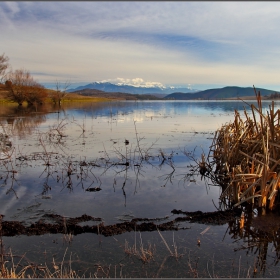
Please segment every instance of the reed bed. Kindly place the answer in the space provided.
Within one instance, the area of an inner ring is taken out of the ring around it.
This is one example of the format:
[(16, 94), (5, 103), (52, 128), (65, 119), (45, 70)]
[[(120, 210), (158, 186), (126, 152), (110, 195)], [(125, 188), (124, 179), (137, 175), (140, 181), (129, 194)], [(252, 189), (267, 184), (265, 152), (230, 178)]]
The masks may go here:
[(216, 131), (207, 159), (199, 163), (204, 173), (206, 169), (215, 174), (215, 179), (222, 187), (222, 192), (220, 198), (226, 205), (235, 207), (245, 203), (263, 210), (263, 211), (276, 209), (277, 205), (280, 182), (280, 110), (275, 110), (274, 101), (271, 104), (268, 111), (263, 112), (261, 94), (254, 89), (257, 101), (257, 106), (250, 104), (251, 116), (244, 107), (244, 113), (245, 117), (241, 118), (240, 113), (235, 110), (235, 114), (234, 121), (224, 125)]

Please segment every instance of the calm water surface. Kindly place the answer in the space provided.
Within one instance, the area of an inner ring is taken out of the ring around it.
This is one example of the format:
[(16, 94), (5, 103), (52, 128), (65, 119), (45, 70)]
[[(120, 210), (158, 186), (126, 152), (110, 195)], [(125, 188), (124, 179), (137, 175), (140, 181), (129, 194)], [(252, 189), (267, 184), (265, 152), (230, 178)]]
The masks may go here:
[[(170, 212), (174, 209), (186, 211), (216, 211), (219, 204), (220, 187), (207, 183), (198, 176), (187, 177), (195, 163), (185, 154), (193, 151), (195, 160), (203, 153), (207, 154), (215, 131), (222, 125), (233, 120), (235, 109), (240, 111), (242, 117), (244, 108), (248, 109), (247, 105), (240, 101), (213, 102), (197, 101), (185, 101), (147, 102), (115, 102), (95, 104), (82, 104), (68, 105), (61, 109), (55, 108), (37, 108), (37, 112), (0, 105), (1, 132), (8, 134), (13, 147), (0, 154), (1, 158), (11, 155), (10, 159), (1, 161), (0, 213), (8, 221), (22, 221), (27, 225), (43, 219), (45, 214), (56, 214), (65, 217), (77, 217), (85, 214), (100, 218), (105, 225), (111, 225), (135, 218), (157, 218), (166, 221), (177, 218)], [(3, 237), (3, 242), (6, 249), (10, 248), (15, 255), (25, 254), (24, 262), (61, 262), (65, 253), (65, 260), (72, 260), (72, 268), (78, 271), (86, 272), (86, 276), (112, 277), (195, 277), (196, 270), (199, 277), (245, 277), (250, 276), (279, 277), (278, 250), (277, 244), (267, 241), (247, 246), (248, 235), (232, 231), (232, 225), (208, 225), (192, 223), (183, 223), (181, 231), (162, 231), (162, 238), (158, 232), (132, 232), (110, 237), (88, 233), (74, 236), (71, 242), (66, 242), (64, 236), (60, 234), (55, 235)], [(141, 244), (146, 248), (151, 244), (155, 248), (153, 260), (145, 264), (136, 256), (126, 253), (135, 243), (139, 249)], [(170, 257), (169, 248), (173, 253), (176, 248), (181, 258)], [(255, 275), (253, 271), (257, 263), (260, 264)], [(97, 270), (98, 265), (102, 265), (105, 271)], [(198, 237), (201, 241), (201, 246), (196, 245)], [(264, 107), (268, 108), (269, 102), (264, 102)], [(87, 222), (90, 226), (99, 222)], [(168, 250), (163, 239), (169, 244)]]

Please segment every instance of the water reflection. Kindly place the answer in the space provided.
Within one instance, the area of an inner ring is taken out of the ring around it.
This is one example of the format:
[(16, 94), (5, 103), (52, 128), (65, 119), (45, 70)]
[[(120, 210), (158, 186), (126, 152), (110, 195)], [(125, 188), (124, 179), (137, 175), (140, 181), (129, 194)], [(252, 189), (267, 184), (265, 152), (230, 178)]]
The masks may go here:
[[(158, 101), (129, 101), (109, 102), (105, 104), (88, 104), (79, 108), (75, 107), (75, 113), (80, 114), (84, 114), (85, 112), (90, 115), (91, 113), (97, 116), (106, 116), (129, 115), (134, 112), (138, 112), (140, 116), (140, 114), (145, 114), (149, 117), (153, 116), (168, 115), (170, 116), (183, 113), (184, 114), (187, 112), (197, 114), (213, 112), (218, 113), (231, 113), (235, 110), (244, 110), (244, 108), (248, 109), (251, 104), (257, 105), (257, 102), (254, 100), (246, 100), (246, 102), (239, 100), (241, 101), (225, 101), (221, 102), (211, 101), (164, 101), (166, 102)], [(267, 109), (271, 102), (263, 100), (263, 109)], [(275, 107), (280, 106), (280, 102), (275, 101)]]
[(12, 143), (9, 136), (8, 135), (4, 133), (0, 133), (0, 160), (4, 160), (9, 158), (11, 157), (12, 149)]
[[(234, 245), (233, 251), (237, 253), (244, 251), (244, 255), (251, 259), (250, 264), (247, 268), (243, 258), (242, 264), (238, 264), (238, 276), (241, 268), (246, 270), (247, 277), (257, 277), (259, 276), (266, 277), (268, 268), (270, 274), (274, 266), (276, 270), (279, 263), (279, 227), (280, 223), (279, 216), (268, 216), (266, 220), (260, 217), (245, 214), (245, 226), (240, 228), (240, 217), (233, 217), (238, 211), (225, 214), (217, 211), (204, 213), (198, 211), (194, 212), (182, 212), (175, 210), (172, 212), (183, 215), (170, 221), (167, 217), (154, 219), (140, 218), (136, 218), (130, 215), (123, 215), (119, 218), (123, 221), (113, 225), (105, 225), (101, 218), (97, 217), (93, 217), (85, 214), (79, 217), (74, 218), (61, 216), (50, 212), (45, 212), (43, 218), (37, 223), (25, 224), (3, 221), (1, 229), (1, 236), (28, 235), (42, 235), (48, 233), (64, 235), (64, 240), (67, 236), (72, 238), (69, 244), (79, 235), (87, 233), (92, 233), (91, 240), (97, 236), (100, 240), (102, 236), (115, 236), (114, 240), (121, 239), (119, 236), (129, 232), (133, 232), (139, 234), (147, 232), (152, 233), (163, 232), (166, 239), (166, 231), (170, 232), (169, 236), (173, 234), (173, 244), (176, 244), (174, 240), (174, 231), (178, 237), (187, 235), (187, 239), (194, 239), (190, 231), (193, 227), (193, 223), (207, 224), (207, 227), (198, 235), (203, 239), (202, 243), (193, 244), (192, 241), (188, 241), (189, 245), (201, 247), (201, 258), (206, 254), (211, 254), (207, 248), (206, 239), (201, 237), (210, 229), (214, 234), (209, 240), (210, 243), (214, 242), (215, 236), (215, 225), (222, 224), (227, 220), (228, 227), (223, 234), (223, 241), (228, 235)], [(175, 240), (181, 245), (177, 248), (169, 249), (172, 257), (174, 253), (172, 251), (177, 252), (177, 262), (183, 265), (187, 258), (186, 251), (180, 250), (186, 246), (186, 241), (183, 237), (181, 241), (177, 239)], [(221, 256), (217, 257), (224, 263), (228, 257), (226, 252), (221, 252)], [(223, 273), (217, 262), (217, 266), (213, 272), (213, 276)], [(184, 270), (179, 273), (182, 277), (186, 276), (187, 271)], [(219, 254), (221, 249), (217, 243), (215, 248)], [(187, 227), (181, 225), (183, 220), (185, 220)], [(197, 269), (196, 274), (201, 274), (204, 272)], [(159, 244), (153, 246), (158, 249)], [(160, 233), (161, 238), (166, 242), (162, 235)], [(164, 257), (168, 258), (165, 251)], [(165, 269), (169, 268), (167, 263)], [(35, 208), (41, 205), (34, 205)], [(57, 240), (56, 236), (51, 237)], [(224, 221), (220, 218), (224, 216)], [(194, 247), (191, 251), (196, 251)], [(275, 217), (277, 220), (276, 225), (275, 223)], [(97, 254), (96, 259), (100, 258)], [(128, 246), (128, 242), (124, 243)], [(226, 273), (230, 273), (229, 269)], [(227, 275), (228, 278), (231, 274)]]
[[(257, 256), (254, 266), (254, 273), (259, 272), (264, 275), (265, 275), (267, 265), (271, 266), (271, 265), (275, 266), (279, 263), (280, 255), (280, 217), (276, 214), (271, 213), (265, 216), (259, 216), (255, 214), (252, 209), (248, 209), (244, 210), (244, 218), (245, 216), (244, 226), (240, 223), (240, 219), (233, 221), (229, 222), (229, 226), (227, 230), (232, 239), (238, 240), (242, 240), (243, 242), (241, 246), (234, 249), (236, 251), (245, 250), (247, 255), (253, 255)], [(267, 259), (269, 255), (272, 259), (274, 263), (267, 263)]]
[(34, 130), (42, 123), (46, 121), (46, 114), (50, 111), (45, 107), (40, 105), (40, 110), (38, 113), (38, 108), (31, 106), (25, 107), (20, 106), (16, 107), (10, 107), (8, 113), (1, 117), (0, 122), (0, 128), (4, 131), (6, 135), (12, 136), (13, 135), (19, 137), (24, 137), (27, 135), (31, 135)]
[[(80, 217), (85, 214), (92, 217), (99, 217), (107, 228), (129, 218), (149, 219), (141, 222), (160, 224), (165, 223), (172, 223), (176, 218), (171, 211), (175, 209), (192, 212), (198, 211), (207, 212), (216, 211), (216, 207), (219, 203), (220, 188), (209, 183), (206, 187), (200, 173), (187, 177), (191, 172), (193, 159), (199, 158), (202, 152), (208, 150), (215, 130), (223, 123), (232, 120), (232, 108), (243, 110), (244, 102), (150, 102), (119, 102), (76, 104), (66, 104), (61, 109), (50, 105), (32, 112), (27, 108), (20, 110), (11, 107), (5, 114), (1, 111), (1, 127), (19, 141), (11, 143), (15, 146), (14, 157), (1, 162), (0, 214), (4, 214), (6, 220), (24, 221), (28, 225), (38, 222), (46, 215), (58, 215), (62, 217)], [(229, 225), (228, 231), (224, 233), (241, 247), (235, 248), (235, 252), (248, 251), (248, 259), (259, 256), (256, 265), (258, 271), (265, 271), (267, 255), (272, 251), (275, 256), (274, 265), (278, 266), (279, 254), (279, 231), (277, 227), (268, 231), (260, 227), (260, 217), (245, 215), (244, 227), (240, 228), (240, 216), (224, 223)], [(188, 229), (188, 238), (197, 237), (193, 230)], [(187, 151), (195, 151), (192, 159), (187, 157)], [(185, 229), (190, 227), (190, 219), (185, 221)], [(209, 246), (207, 253), (211, 254), (216, 250)], [(169, 229), (175, 232), (175, 226)], [(184, 225), (180, 225), (181, 232)], [(81, 237), (81, 244), (85, 245)]]

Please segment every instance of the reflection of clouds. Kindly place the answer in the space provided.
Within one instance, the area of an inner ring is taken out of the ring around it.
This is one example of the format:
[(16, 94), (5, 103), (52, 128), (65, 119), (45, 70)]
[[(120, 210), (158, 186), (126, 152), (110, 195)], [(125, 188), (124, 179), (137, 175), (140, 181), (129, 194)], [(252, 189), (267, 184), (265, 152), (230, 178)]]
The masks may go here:
[(2, 215), (6, 215), (9, 211), (9, 210), (13, 209), (13, 211), (14, 211), (16, 207), (15, 205), (19, 203), (20, 201), (25, 195), (27, 191), (27, 187), (23, 186), (21, 186), (17, 191), (16, 189), (16, 193), (18, 197), (18, 200), (16, 197), (13, 192), (8, 195), (6, 194), (7, 190), (8, 189), (2, 189), (1, 193), (1, 197), (0, 202), (1, 200), (0, 212)]
[(139, 123), (143, 122), (145, 118), (143, 117), (145, 116), (136, 116), (132, 119), (135, 121), (138, 123)]
[[(156, 156), (160, 147), (166, 154), (186, 148), (190, 152), (197, 146), (202, 146), (206, 152), (212, 141), (205, 139), (210, 135), (195, 134), (194, 132), (215, 131), (220, 125), (233, 120), (233, 113), (227, 114), (227, 107), (220, 105), (221, 109), (211, 109), (214, 103), (206, 102), (126, 102), (100, 106), (87, 111), (82, 111), (75, 115), (75, 122), (73, 122), (73, 116), (78, 110), (70, 110), (65, 114), (51, 114), (47, 116), (46, 122), (40, 124), (40, 129), (47, 130), (54, 124), (58, 124), (63, 118), (67, 118), (68, 122), (63, 131), (68, 137), (63, 138), (69, 148), (66, 154), (75, 156), (78, 160), (84, 157), (86, 161), (104, 156), (104, 149), (108, 152), (112, 161), (118, 161), (112, 156), (116, 155), (116, 150), (125, 155), (127, 149), (134, 153), (136, 146), (134, 120), (136, 120), (136, 125), (139, 138), (145, 138), (139, 142), (141, 147), (145, 151), (158, 138), (160, 138), (149, 152)], [(204, 186), (197, 180), (197, 184), (185, 185), (177, 185), (181, 174), (186, 172), (187, 159), (180, 157), (180, 169), (178, 165), (178, 156), (175, 154), (176, 173), (173, 184), (169, 184), (164, 188), (160, 187), (164, 184), (164, 175), (173, 170), (168, 166), (158, 169), (160, 162), (156, 162), (157, 168), (143, 167), (139, 176), (140, 187), (136, 187), (137, 183), (134, 171), (130, 169), (125, 189), (126, 195), (126, 209), (124, 205), (125, 200), (122, 189), (125, 173), (121, 173), (116, 177), (116, 173), (112, 170), (107, 172), (101, 179), (102, 183), (101, 192), (95, 193), (84, 192), (80, 187), (74, 188), (74, 192), (70, 194), (66, 187), (62, 193), (60, 187), (54, 187), (58, 184), (50, 178), (52, 199), (43, 201), (45, 209), (55, 209), (59, 214), (77, 216), (85, 213), (105, 218), (106, 222), (115, 220), (112, 216), (129, 210), (135, 215), (141, 217), (148, 217), (152, 215), (159, 217), (169, 214), (172, 209), (176, 208), (191, 211), (201, 210), (206, 211), (213, 208), (212, 199), (216, 202), (219, 196), (218, 188), (213, 188), (207, 193)], [(38, 194), (41, 190), (43, 174), (39, 179), (43, 166), (39, 167), (32, 165), (22, 177), (25, 186), (15, 188), (19, 199), (17, 200), (13, 194), (6, 195), (7, 188), (0, 188), (0, 213), (12, 215), (19, 207), (24, 207), (34, 199), (34, 194)], [(36, 150), (44, 152), (42, 146), (21, 146), (21, 151), (24, 155), (28, 149), (28, 154)], [(75, 123), (85, 124), (85, 139), (81, 135), (81, 128)], [(103, 171), (95, 168), (91, 170), (97, 177)], [(89, 174), (90, 178), (84, 183), (88, 185), (94, 180), (93, 175)], [(130, 145), (126, 147), (124, 143), (125, 138), (130, 140)], [(33, 142), (34, 134), (28, 140), (27, 145)], [(46, 143), (46, 151), (52, 151), (50, 146)], [(113, 188), (114, 177), (118, 184)], [(21, 138), (18, 143), (26, 144)], [(111, 108), (115, 115), (110, 116)], [(109, 140), (114, 138), (115, 145)], [(201, 151), (197, 148), (198, 157)], [(83, 140), (85, 141), (85, 145), (81, 146)], [(154, 120), (149, 120), (152, 115)], [(117, 172), (122, 168), (116, 168)], [(74, 185), (78, 185), (76, 180)], [(137, 191), (134, 195), (135, 187)]]
[[(146, 140), (160, 138), (160, 144), (163, 147), (169, 146), (170, 135), (177, 137), (171, 141), (177, 145), (183, 139), (190, 137), (189, 133), (198, 132), (213, 132), (226, 122), (231, 121), (234, 115), (223, 115), (221, 116), (217, 113), (188, 103), (182, 104), (177, 104), (167, 102), (157, 103), (147, 103), (143, 104), (127, 103), (128, 107), (119, 111), (113, 118), (104, 116), (97, 118), (91, 118), (80, 115), (75, 116), (76, 121), (81, 124), (84, 122), (86, 128), (85, 137), (86, 144), (84, 147), (86, 152), (90, 149), (93, 155), (95, 150), (103, 150), (103, 142), (106, 148), (108, 139), (121, 139), (126, 138), (132, 140), (135, 136), (135, 129), (133, 121), (136, 121), (136, 126), (139, 137), (145, 137)], [(78, 126), (71, 123), (69, 118), (69, 124), (65, 126), (64, 133), (69, 137), (62, 139), (67, 142), (71, 140), (78, 143), (81, 130)], [(57, 116), (52, 115), (43, 126), (51, 126), (52, 123), (57, 123)], [(84, 151), (78, 151), (82, 155)], [(93, 129), (93, 134), (91, 134), (91, 129)], [(90, 156), (87, 152), (86, 157)]]
[(153, 111), (146, 111), (145, 114), (146, 117), (154, 117), (155, 116), (155, 112)]
[[(148, 153), (155, 156), (155, 164), (156, 168), (142, 167), (138, 179), (133, 169), (129, 169), (125, 190), (126, 194), (126, 207), (122, 188), (124, 180), (124, 173), (115, 174), (123, 168), (121, 167), (106, 171), (105, 175), (100, 178), (102, 182), (101, 191), (97, 193), (87, 193), (79, 187), (75, 188), (79, 181), (73, 176), (74, 193), (70, 193), (68, 189), (57, 186), (55, 179), (50, 177), (48, 182), (52, 189), (51, 193), (52, 199), (44, 200), (42, 207), (46, 209), (54, 209), (58, 213), (64, 215), (78, 216), (85, 213), (105, 218), (106, 222), (115, 220), (115, 215), (129, 210), (135, 215), (141, 217), (148, 217), (152, 215), (159, 217), (166, 215), (175, 207), (180, 209), (197, 210), (197, 204), (202, 211), (213, 208), (212, 201), (218, 199), (218, 189), (212, 189), (208, 194), (200, 182), (186, 186), (178, 185), (179, 175), (187, 171), (185, 167), (187, 159), (180, 155), (180, 167), (185, 169), (177, 168), (179, 155), (175, 155), (176, 159), (176, 173), (173, 184), (167, 184), (165, 188), (161, 187), (165, 183), (164, 178), (173, 169), (168, 166), (159, 167), (160, 158), (157, 162), (158, 149), (162, 149), (167, 155), (174, 151), (180, 153), (179, 149), (193, 150), (197, 146), (205, 147), (205, 142), (209, 148), (211, 140), (206, 139), (207, 135), (197, 134), (193, 132), (214, 132), (221, 124), (233, 119), (233, 114), (226, 115), (224, 111), (212, 110), (203, 103), (183, 102), (122, 102), (112, 103), (87, 110), (69, 110), (64, 114), (53, 114), (47, 115), (46, 122), (40, 124), (39, 129), (47, 132), (54, 124), (58, 125), (65, 117), (65, 126), (62, 133), (68, 136), (62, 139), (68, 149), (66, 153), (79, 160), (85, 158), (86, 161), (106, 156), (105, 151), (109, 154), (110, 160), (118, 162), (118, 152), (124, 155), (135, 155), (137, 144), (133, 120), (135, 121), (141, 149), (145, 151), (152, 146)], [(2, 214), (10, 214), (18, 208), (28, 204), (41, 189), (42, 182), (38, 183), (47, 173), (39, 177), (44, 166), (32, 166), (27, 170), (22, 178), (28, 189), (21, 187), (16, 188), (19, 200), (3, 192), (0, 201)], [(44, 152), (43, 146), (27, 145), (28, 152), (39, 150), (43, 156)], [(57, 150), (45, 140), (45, 147), (48, 152)], [(103, 170), (95, 168), (91, 170), (98, 179)], [(89, 172), (89, 178), (84, 183), (87, 187), (95, 179)], [(34, 134), (29, 137), (28, 144), (34, 141)], [(125, 146), (124, 139), (129, 139), (131, 145)], [(81, 127), (84, 123), (86, 130), (82, 136)], [(58, 168), (59, 172), (67, 166), (65, 157), (65, 165)], [(115, 190), (112, 185), (116, 177)], [(21, 138), (19, 143), (27, 144)], [(192, 199), (197, 196), (196, 202)], [(114, 143), (109, 139), (114, 139)], [(40, 199), (39, 195), (36, 199)]]

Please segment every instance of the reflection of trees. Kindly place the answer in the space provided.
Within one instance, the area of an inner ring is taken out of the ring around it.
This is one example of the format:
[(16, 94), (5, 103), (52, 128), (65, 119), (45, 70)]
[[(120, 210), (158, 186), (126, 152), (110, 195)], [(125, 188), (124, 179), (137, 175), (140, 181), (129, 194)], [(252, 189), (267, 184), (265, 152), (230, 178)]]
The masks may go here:
[(15, 183), (17, 183), (18, 186), (21, 186), (16, 177), (16, 175), (18, 172), (14, 167), (13, 162), (10, 160), (1, 160), (0, 163), (2, 167), (3, 165), (6, 175), (7, 176), (1, 175), (1, 181), (3, 178), (3, 181), (0, 186), (3, 187), (7, 186), (7, 189), (6, 194), (8, 194), (12, 192), (15, 196), (17, 198), (18, 198), (17, 194), (14, 188)]
[[(48, 111), (45, 106), (41, 106), (37, 108), (33, 106), (24, 107), (14, 107), (10, 110), (10, 114), (0, 120), (0, 125), (3, 131), (8, 135), (18, 135), (23, 138), (25, 135), (30, 135), (34, 130), (37, 126), (46, 121), (46, 115)], [(37, 112), (39, 108), (40, 112)]]
[(12, 148), (12, 144), (10, 140), (8, 135), (6, 134), (0, 133), (0, 160), (9, 159), (13, 151)]

